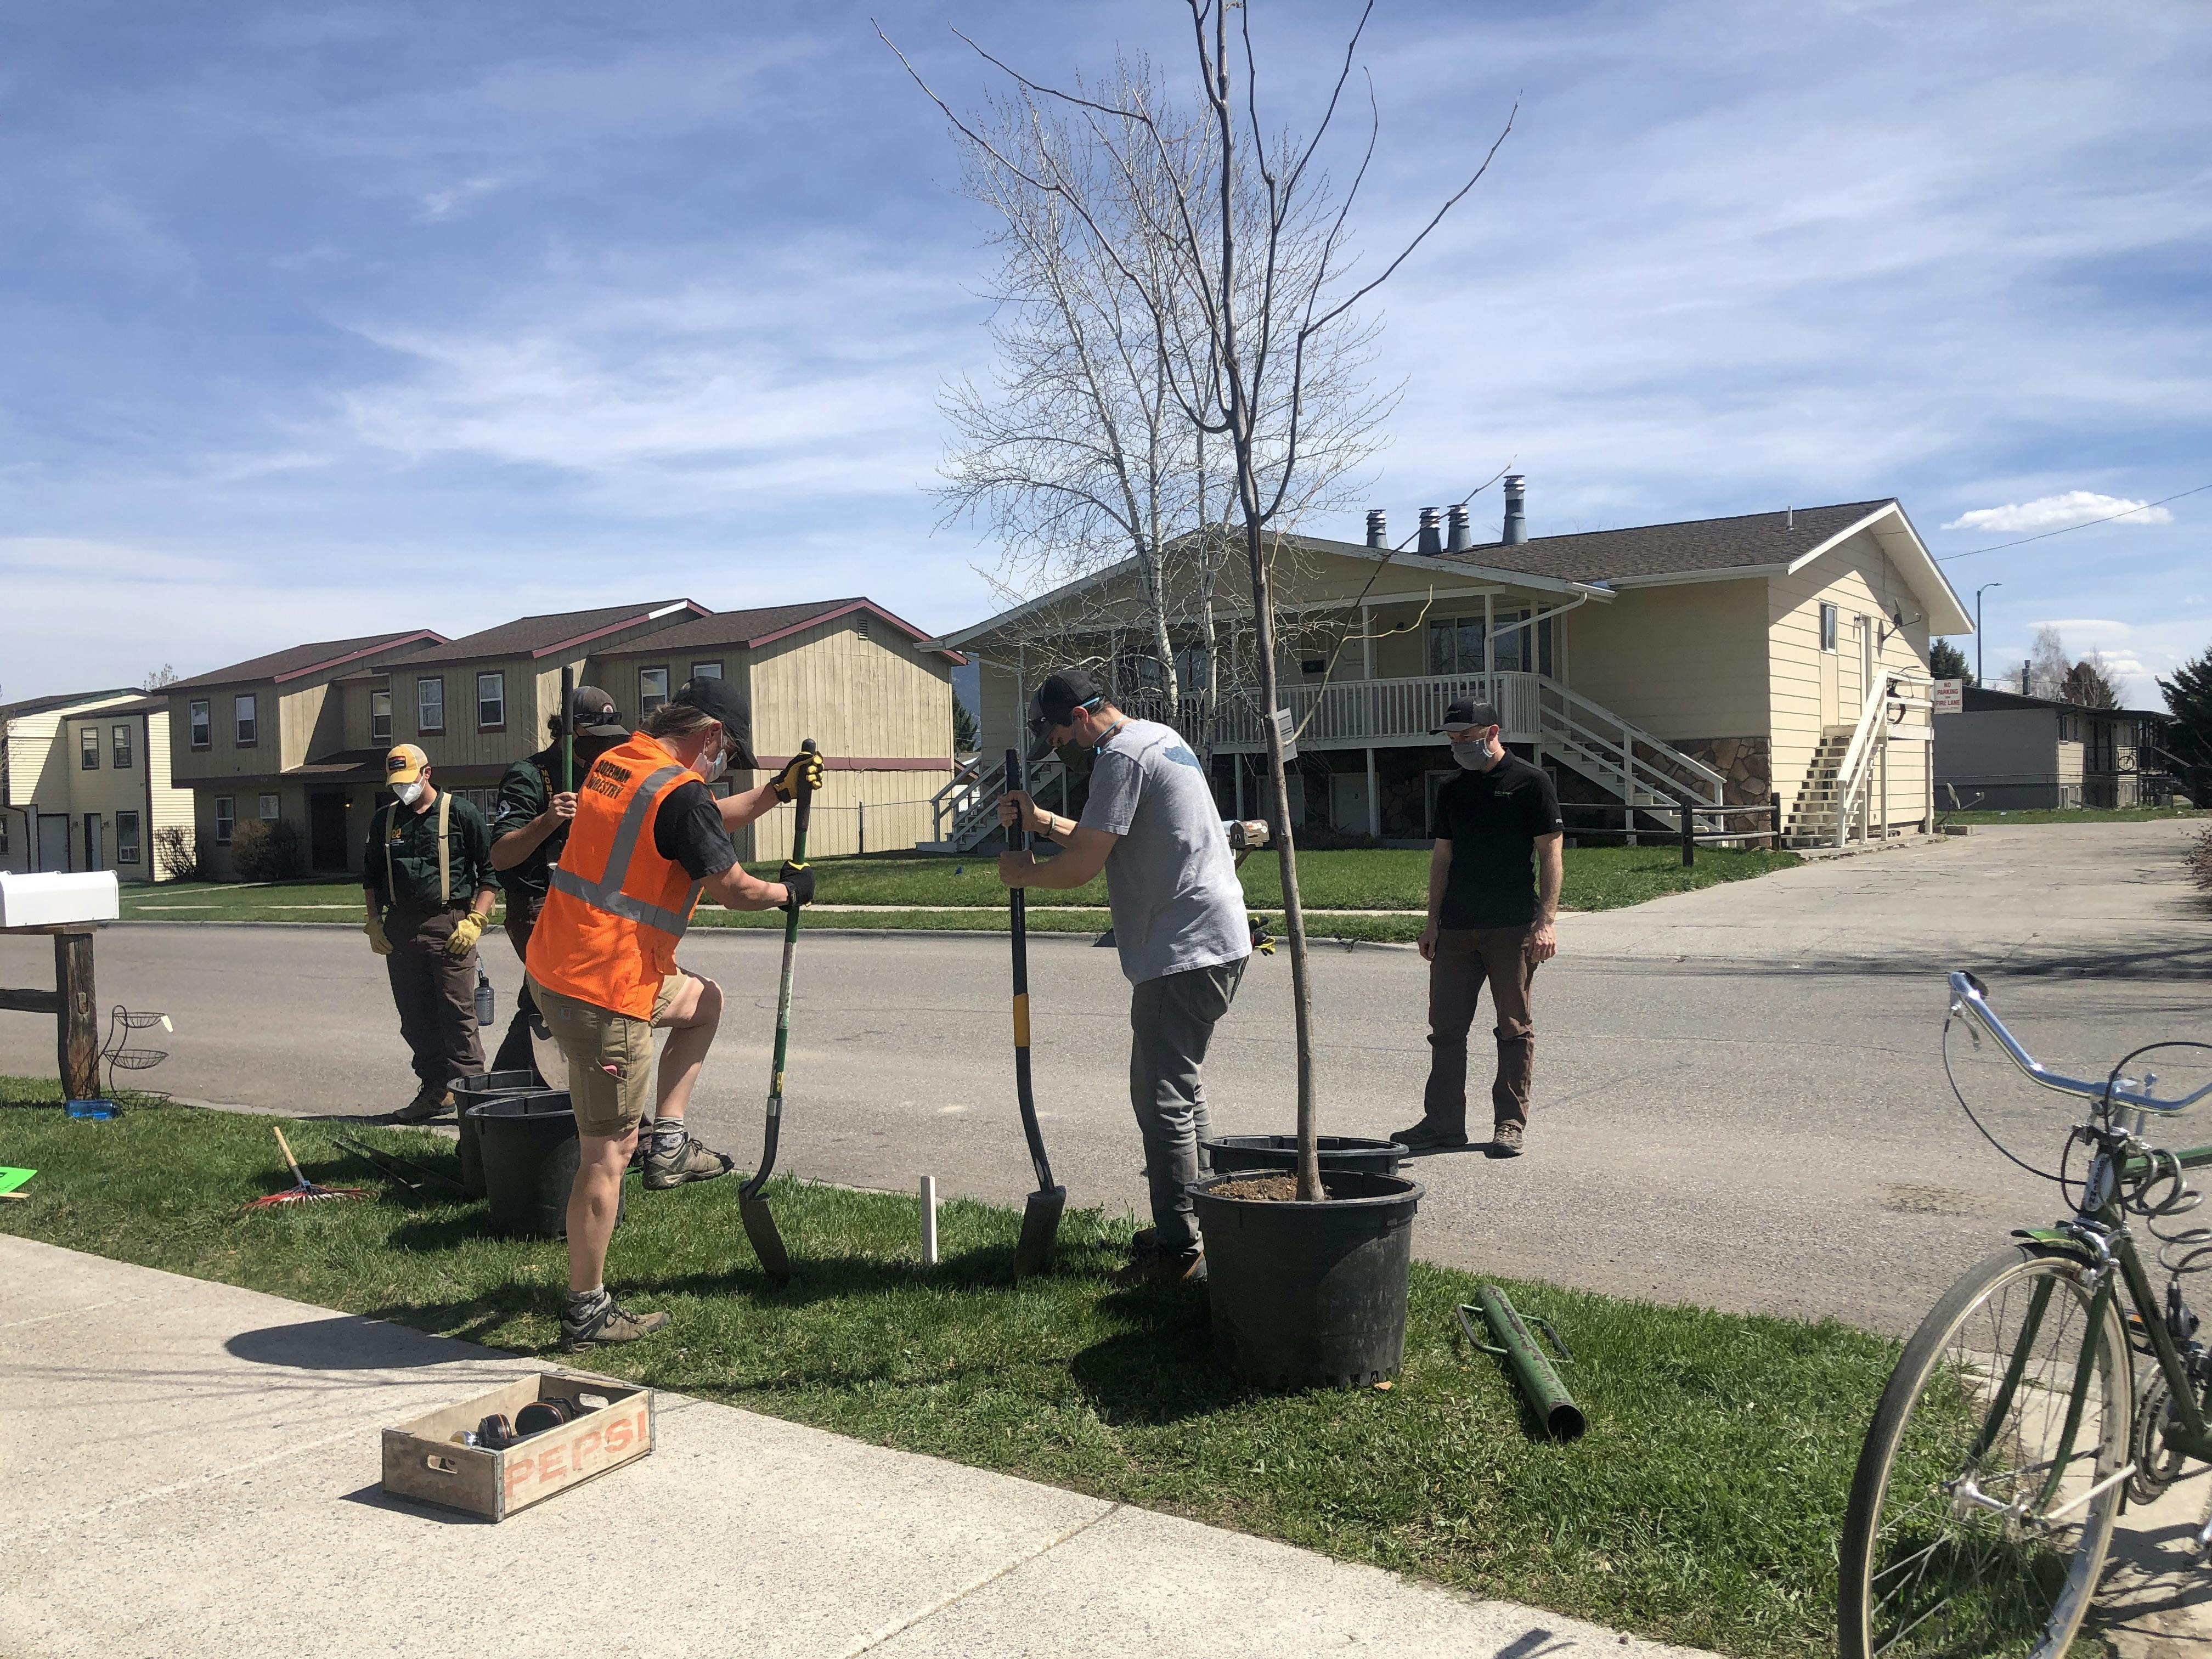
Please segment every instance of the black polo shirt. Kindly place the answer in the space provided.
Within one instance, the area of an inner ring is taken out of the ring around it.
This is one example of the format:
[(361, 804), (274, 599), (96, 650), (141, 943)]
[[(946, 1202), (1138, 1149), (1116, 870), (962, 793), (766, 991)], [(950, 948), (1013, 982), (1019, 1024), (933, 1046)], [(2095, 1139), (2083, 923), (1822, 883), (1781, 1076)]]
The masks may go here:
[(1540, 836), (1564, 831), (1555, 787), (1547, 773), (1510, 752), (1486, 773), (1463, 770), (1438, 789), (1436, 838), (1452, 842), (1451, 860), (1438, 925), (1453, 930), (1526, 927), (1535, 920), (1538, 900), (1534, 843)]

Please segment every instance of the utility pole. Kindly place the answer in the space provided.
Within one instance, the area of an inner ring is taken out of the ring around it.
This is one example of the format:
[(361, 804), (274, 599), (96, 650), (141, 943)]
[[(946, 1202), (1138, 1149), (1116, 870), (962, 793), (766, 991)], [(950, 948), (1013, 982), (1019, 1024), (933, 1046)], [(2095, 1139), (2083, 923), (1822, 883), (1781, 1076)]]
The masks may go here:
[(1975, 616), (1977, 642), (1976, 678), (1978, 684), (1985, 684), (1983, 670), (1982, 593), (1991, 587), (2005, 585), (2001, 581), (1992, 581), (1977, 589), (1975, 598), (1976, 610)]

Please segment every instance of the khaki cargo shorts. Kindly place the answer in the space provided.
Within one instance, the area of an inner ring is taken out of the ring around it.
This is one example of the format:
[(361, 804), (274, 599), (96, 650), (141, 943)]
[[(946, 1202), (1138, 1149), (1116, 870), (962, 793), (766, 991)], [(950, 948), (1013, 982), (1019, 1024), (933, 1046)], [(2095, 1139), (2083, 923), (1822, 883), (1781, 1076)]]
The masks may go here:
[(653, 1098), (653, 1028), (682, 987), (686, 976), (680, 969), (665, 975), (656, 995), (651, 1020), (642, 1020), (548, 989), (532, 978), (526, 982), (552, 1036), (568, 1063), (569, 1091), (580, 1134), (617, 1139), (635, 1130), (647, 1114)]

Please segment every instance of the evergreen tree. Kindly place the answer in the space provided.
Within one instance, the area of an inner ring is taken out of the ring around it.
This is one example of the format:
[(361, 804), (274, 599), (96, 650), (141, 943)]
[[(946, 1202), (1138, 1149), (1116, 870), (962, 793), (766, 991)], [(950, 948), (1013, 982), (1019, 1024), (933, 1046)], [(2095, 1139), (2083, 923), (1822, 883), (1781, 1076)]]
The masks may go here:
[(2200, 779), (2212, 773), (2212, 647), (2181, 666), (2172, 678), (2160, 677), (2157, 683), (2176, 721), (2168, 730), (2166, 745), (2176, 757), (2190, 765)]
[(1975, 686), (1978, 681), (1961, 649), (1947, 639), (1939, 638), (1932, 642), (1929, 660), (1931, 677), (1939, 679), (1960, 678), (1966, 686)]
[(952, 702), (953, 741), (956, 753), (971, 753), (976, 751), (980, 740), (975, 720), (956, 693)]

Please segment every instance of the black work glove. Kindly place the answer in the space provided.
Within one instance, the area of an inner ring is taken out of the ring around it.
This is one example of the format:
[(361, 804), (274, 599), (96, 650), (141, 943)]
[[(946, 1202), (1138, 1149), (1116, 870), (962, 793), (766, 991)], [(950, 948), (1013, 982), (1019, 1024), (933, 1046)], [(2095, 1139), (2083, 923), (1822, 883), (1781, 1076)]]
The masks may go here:
[(815, 873), (809, 866), (786, 860), (780, 870), (778, 881), (786, 886), (789, 896), (785, 908), (794, 910), (812, 902), (815, 896)]

